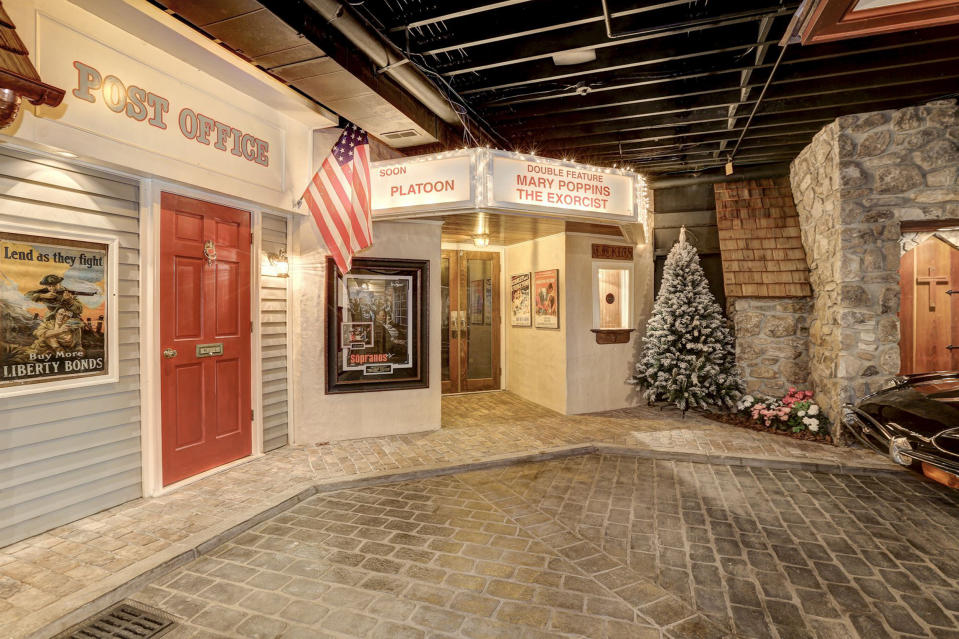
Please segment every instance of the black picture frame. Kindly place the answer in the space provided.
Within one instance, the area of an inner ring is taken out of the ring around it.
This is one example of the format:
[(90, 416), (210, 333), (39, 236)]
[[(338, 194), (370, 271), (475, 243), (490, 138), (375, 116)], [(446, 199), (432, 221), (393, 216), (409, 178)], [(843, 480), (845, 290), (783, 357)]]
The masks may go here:
[[(326, 394), (333, 394), (429, 388), (429, 260), (420, 260), (355, 257), (348, 273), (342, 274), (331, 257), (326, 260)], [(370, 348), (344, 348), (342, 340), (342, 323), (370, 321), (374, 326), (374, 346)]]

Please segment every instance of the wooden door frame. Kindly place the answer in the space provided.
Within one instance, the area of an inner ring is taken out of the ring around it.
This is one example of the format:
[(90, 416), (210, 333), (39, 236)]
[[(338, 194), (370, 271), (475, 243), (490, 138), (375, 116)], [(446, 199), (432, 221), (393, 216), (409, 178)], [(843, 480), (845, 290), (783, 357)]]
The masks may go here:
[[(503, 324), (503, 310), (505, 303), (501, 280), (505, 259), (505, 252), (497, 249), (489, 250), (474, 250), (472, 246), (464, 245), (449, 245), (441, 247), (441, 255), (450, 254), (450, 311), (459, 306), (458, 312), (468, 313), (467, 273), (466, 262), (471, 257), (477, 259), (492, 255), (494, 266), (492, 276), (492, 298), (496, 301), (491, 325), (495, 328), (491, 346), (494, 374), (490, 381), (482, 384), (493, 388), (469, 388), (468, 380), (459, 377), (459, 373), (468, 370), (468, 349), (457, 349), (454, 357), (452, 336), (450, 340), (450, 381), (442, 381), (442, 394), (448, 394), (502, 389), (505, 357), (502, 349), (505, 344), (505, 328)], [(459, 280), (454, 287), (452, 277), (458, 272)], [(452, 389), (454, 380), (459, 384), (458, 388)], [(451, 331), (453, 326), (451, 317), (450, 326)]]
[[(449, 306), (450, 316), (448, 327), (450, 334), (448, 341), (449, 345), (448, 355), (450, 376), (449, 380), (442, 380), (442, 364), (441, 368), (441, 394), (448, 394), (460, 392), (458, 388), (454, 390), (452, 386), (459, 381), (459, 373), (460, 367), (458, 342), (459, 338), (457, 331), (457, 342), (455, 351), (453, 337), (454, 327), (452, 319), (452, 314), (459, 305), (459, 286), (453, 285), (452, 278), (458, 271), (458, 263), (459, 251), (455, 249), (441, 249), (441, 262), (448, 254), (449, 258), (449, 265), (448, 274), (450, 279), (448, 283)], [(442, 263), (441, 265), (441, 290), (442, 288)], [(441, 328), (443, 319), (441, 316), (440, 322)], [(458, 355), (453, 357), (454, 352)], [(442, 340), (440, 346), (442, 350)]]
[[(461, 392), (470, 392), (484, 390), (497, 390), (502, 386), (501, 371), (501, 352), (500, 347), (503, 329), (502, 324), (502, 308), (500, 279), (502, 267), (500, 256), (494, 252), (484, 251), (471, 251), (463, 250), (460, 257), (464, 262), (461, 269), (462, 281), (461, 293), (467, 290), (468, 265), (469, 259), (483, 259), (489, 255), (493, 255), (492, 286), (491, 298), (496, 301), (492, 318), (492, 324), (493, 328), (491, 350), (493, 356), (492, 365), (493, 375), (489, 382), (482, 380), (473, 380), (473, 385), (471, 389), (470, 380), (464, 375), (462, 379)], [(468, 348), (463, 349), (461, 362), (463, 371), (468, 371)]]
[[(900, 277), (900, 305), (898, 315), (900, 326), (900, 338), (899, 342), (900, 358), (900, 374), (908, 374), (915, 373), (917, 319), (915, 309), (916, 285), (916, 278), (915, 265), (918, 258), (918, 249), (928, 242), (935, 240), (941, 242), (957, 252), (959, 248), (954, 243), (934, 233), (904, 253), (900, 257), (899, 273)], [(949, 277), (951, 282), (959, 282), (959, 261), (950, 260), (950, 268)], [(949, 343), (959, 344), (959, 327), (954, 318), (952, 324), (952, 332), (949, 337)], [(909, 309), (908, 322), (904, 316), (904, 310)], [(906, 352), (911, 356), (907, 366)], [(950, 298), (949, 303), (954, 305), (956, 301)], [(936, 288), (930, 284), (930, 293)], [(950, 353), (950, 359), (956, 355)], [(908, 281), (908, 288), (903, 284)], [(947, 369), (956, 368), (950, 365)], [(912, 256), (906, 261), (906, 256)]]
[[(262, 215), (266, 213), (290, 217), (288, 213), (267, 208), (236, 198), (225, 197), (194, 188), (157, 179), (143, 179), (140, 183), (140, 364), (142, 490), (145, 497), (158, 496), (263, 455), (262, 376), (260, 317), (260, 262), (262, 230)], [(161, 205), (161, 193), (168, 193), (250, 212), (252, 240), (250, 278), (250, 310), (254, 328), (250, 342), (251, 405), (254, 411), (251, 433), (251, 455), (166, 486), (162, 482), (162, 448), (160, 326), (160, 281), (159, 272)], [(292, 340), (288, 340), (288, 374), (292, 355)], [(292, 384), (288, 384), (288, 406), (292, 408)], [(292, 411), (288, 421), (292, 443)], [(287, 318), (288, 336), (292, 315), (288, 311)], [(292, 235), (288, 227), (288, 245)]]

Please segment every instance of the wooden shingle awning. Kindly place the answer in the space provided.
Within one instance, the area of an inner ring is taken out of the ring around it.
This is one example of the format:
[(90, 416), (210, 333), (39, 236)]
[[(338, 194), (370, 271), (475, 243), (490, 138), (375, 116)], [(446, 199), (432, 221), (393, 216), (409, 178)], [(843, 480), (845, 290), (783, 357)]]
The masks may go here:
[(769, 178), (714, 184), (716, 209), (726, 297), (804, 297), (812, 294), (805, 251), (802, 245), (798, 214), (787, 178)]
[(17, 33), (15, 26), (0, 2), (0, 88), (9, 89), (30, 101), (34, 105), (58, 106), (64, 97), (65, 90), (43, 83), (37, 71), (29, 59), (29, 52)]

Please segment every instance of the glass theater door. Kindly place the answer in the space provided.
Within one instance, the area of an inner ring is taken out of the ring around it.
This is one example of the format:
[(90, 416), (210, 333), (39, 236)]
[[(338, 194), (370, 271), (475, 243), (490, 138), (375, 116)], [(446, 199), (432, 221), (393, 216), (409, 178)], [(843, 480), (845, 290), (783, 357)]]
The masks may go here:
[(498, 390), (500, 386), (500, 330), (501, 322), (500, 299), (500, 273), (499, 254), (491, 252), (461, 251), (443, 250), (442, 255), (441, 280), (442, 308), (442, 392), (449, 393), (488, 390)]

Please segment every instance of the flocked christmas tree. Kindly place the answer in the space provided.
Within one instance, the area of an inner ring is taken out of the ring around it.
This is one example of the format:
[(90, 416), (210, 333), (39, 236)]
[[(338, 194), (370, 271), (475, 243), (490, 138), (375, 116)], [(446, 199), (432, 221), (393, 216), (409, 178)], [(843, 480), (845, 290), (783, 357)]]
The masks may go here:
[(720, 308), (710, 291), (695, 248), (686, 241), (684, 227), (665, 262), (661, 286), (647, 328), (642, 357), (637, 366), (633, 382), (644, 388), (644, 395), (649, 402), (664, 401), (674, 404), (684, 412), (691, 408), (706, 408), (711, 405), (731, 408), (744, 391), (744, 384), (735, 367), (734, 337)]

